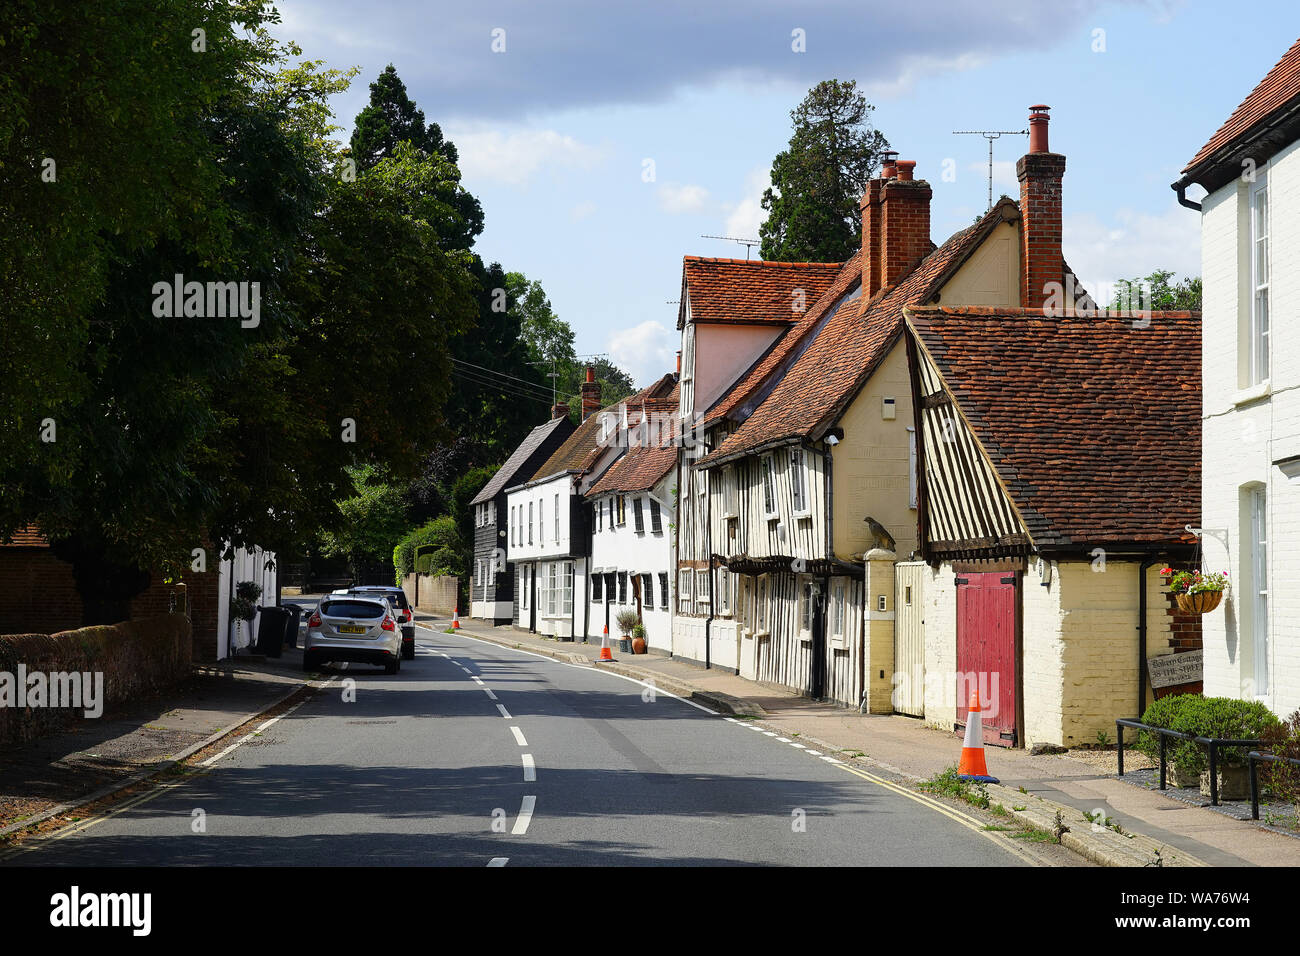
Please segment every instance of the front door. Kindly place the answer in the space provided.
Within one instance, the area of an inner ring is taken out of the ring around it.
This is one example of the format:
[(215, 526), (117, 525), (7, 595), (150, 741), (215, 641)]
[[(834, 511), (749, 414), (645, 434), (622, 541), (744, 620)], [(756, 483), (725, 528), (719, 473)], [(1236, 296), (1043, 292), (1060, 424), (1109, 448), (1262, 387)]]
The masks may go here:
[(957, 572), (957, 721), (965, 727), (971, 689), (978, 688), (982, 713), (981, 720), (985, 744), (1014, 747), (1018, 744), (1017, 709), (1016, 621), (1018, 572)]

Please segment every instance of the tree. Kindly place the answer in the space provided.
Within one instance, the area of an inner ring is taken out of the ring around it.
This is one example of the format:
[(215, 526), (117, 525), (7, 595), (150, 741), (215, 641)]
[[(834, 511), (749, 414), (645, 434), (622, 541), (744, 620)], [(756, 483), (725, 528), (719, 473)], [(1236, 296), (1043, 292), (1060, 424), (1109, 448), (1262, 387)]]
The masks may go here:
[[(389, 64), (370, 86), (370, 103), (357, 114), (351, 139), (351, 153), (359, 169), (368, 169), (381, 159), (393, 155), (399, 143), (407, 142), (424, 155), (438, 155), (457, 171), (455, 181), (459, 186), (458, 152), (453, 143), (445, 139), (438, 124), (425, 122), (425, 115), (410, 98), (393, 65)], [(449, 198), (457, 212), (458, 231), (444, 235), (451, 248), (469, 249), (483, 229), (484, 221), (480, 202), (465, 190), (457, 190)]]
[[(465, 235), (458, 170), (439, 153), (425, 154), (404, 141), (352, 180), (339, 175), (326, 101), (348, 78), (310, 62), (287, 68), (287, 49), (257, 28), (251, 37), (176, 0), (163, 24), (144, 16), (152, 5), (140, 4), (147, 50), (154, 37), (207, 22), (208, 53), (185, 53), (173, 76), (166, 58), (160, 75), (176, 89), (156, 92), (128, 57), (124, 66), (108, 57), (103, 70), (122, 70), (171, 117), (184, 148), (174, 152), (168, 142), (145, 150), (149, 162), (124, 148), (86, 156), (82, 179), (129, 183), (138, 170), (112, 166), (114, 158), (137, 161), (153, 195), (114, 194), (114, 202), (140, 204), (122, 212), (120, 234), (111, 215), (95, 216), (99, 197), (88, 189), (62, 197), (69, 229), (87, 215), (95, 234), (78, 233), (49, 259), (6, 259), (17, 289), (34, 290), (69, 322), (35, 322), (36, 339), (73, 370), (62, 378), (40, 374), (40, 390), (58, 395), (57, 441), (36, 446), (37, 455), (0, 455), (0, 535), (34, 522), (73, 564), (89, 623), (115, 620), (153, 572), (187, 567), (192, 549), (218, 543), (283, 551), (321, 530), (343, 534), (352, 518), (343, 504), (357, 495), (348, 467), (383, 464), (395, 476), (415, 474), (423, 449), (447, 434), (441, 413), (448, 394), (449, 344), (473, 325), (475, 306), (470, 253), (450, 247), (446, 236)], [(235, 317), (162, 315), (150, 290), (179, 272), (186, 281), (235, 281), (260, 288), (260, 315), (248, 326)], [(94, 292), (63, 295), (74, 284), (52, 269), (76, 254), (100, 258)], [(66, 38), (38, 33), (25, 56), (55, 66)], [(131, 4), (116, 6), (123, 38), (132, 35)], [(28, 414), (39, 396), (20, 395), (15, 407)], [(56, 121), (65, 102), (55, 95), (47, 106)], [(51, 121), (34, 112), (28, 122), (39, 132)], [(87, 96), (117, 87), (100, 78)], [(228, 13), (261, 4), (216, 5)], [(137, 101), (127, 89), (109, 104)]]
[(870, 123), (872, 108), (852, 80), (843, 82), (832, 79), (815, 85), (791, 114), (794, 130), (787, 149), (774, 158), (770, 176), (771, 186), (763, 192), (762, 207), (770, 213), (760, 229), (761, 255), (766, 260), (844, 262), (861, 246), (860, 199), (888, 142)]
[(1157, 270), (1144, 278), (1118, 280), (1112, 308), (1122, 310), (1148, 309), (1163, 311), (1200, 311), (1202, 299), (1202, 281), (1200, 277), (1185, 277), (1174, 285), (1170, 280), (1176, 275), (1172, 270)]
[(356, 493), (338, 504), (342, 520), (321, 536), (322, 553), (328, 556), (345, 556), (354, 579), (360, 581), (366, 569), (376, 563), (385, 560), (391, 555), (394, 541), (400, 537), (407, 526), (407, 512), (402, 489), (384, 481), (374, 465), (348, 469)]

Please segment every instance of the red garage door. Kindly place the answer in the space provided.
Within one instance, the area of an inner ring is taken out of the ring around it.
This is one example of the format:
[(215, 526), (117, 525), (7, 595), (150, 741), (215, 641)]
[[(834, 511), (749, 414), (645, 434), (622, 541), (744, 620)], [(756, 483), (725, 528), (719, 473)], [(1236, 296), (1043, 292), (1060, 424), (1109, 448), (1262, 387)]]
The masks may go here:
[(969, 695), (973, 686), (978, 686), (982, 711), (982, 725), (986, 744), (1012, 746), (1017, 744), (1016, 707), (1016, 598), (1017, 576), (1012, 572), (982, 572), (957, 574), (957, 607), (958, 721), (964, 726), (967, 719)]

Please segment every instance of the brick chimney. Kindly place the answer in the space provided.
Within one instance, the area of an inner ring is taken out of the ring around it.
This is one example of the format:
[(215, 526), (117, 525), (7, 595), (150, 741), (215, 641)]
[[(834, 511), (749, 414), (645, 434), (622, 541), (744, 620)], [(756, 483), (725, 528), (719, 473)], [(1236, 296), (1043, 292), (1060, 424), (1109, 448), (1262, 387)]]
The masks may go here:
[(893, 150), (882, 153), (882, 167), (880, 176), (868, 182), (866, 191), (860, 201), (860, 208), (862, 228), (861, 260), (862, 270), (862, 307), (882, 286), (882, 276), (880, 246), (882, 225), (880, 203), (881, 192), (884, 182), (897, 176), (896, 159), (897, 153)]
[(600, 410), (601, 405), (600, 396), (601, 391), (599, 383), (596, 382), (593, 367), (587, 366), (585, 380), (581, 386), (581, 418), (584, 422), (592, 413)]
[(1049, 107), (1045, 105), (1030, 106), (1030, 151), (1017, 162), (1017, 174), (1020, 185), (1021, 234), (1022, 242), (1021, 307), (1034, 309), (1041, 308), (1049, 296), (1048, 283), (1061, 283), (1065, 280), (1062, 252), (1062, 183), (1066, 161), (1063, 155), (1050, 152), (1048, 142)]
[(553, 420), (565, 417), (569, 414), (569, 406), (563, 402), (558, 402), (551, 408), (551, 418)]
[(932, 193), (929, 182), (914, 179), (913, 174), (916, 163), (912, 161), (897, 161), (897, 178), (882, 181), (880, 192), (880, 213), (881, 227), (880, 250), (880, 281), (882, 288), (895, 285), (910, 274), (930, 251), (930, 204)]

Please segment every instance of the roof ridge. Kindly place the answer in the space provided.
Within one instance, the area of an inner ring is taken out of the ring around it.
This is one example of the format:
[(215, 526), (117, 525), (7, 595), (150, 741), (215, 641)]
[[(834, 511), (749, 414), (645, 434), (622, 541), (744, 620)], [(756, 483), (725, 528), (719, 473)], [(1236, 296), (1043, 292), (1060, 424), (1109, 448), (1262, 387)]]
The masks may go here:
[(843, 266), (845, 262), (795, 261), (791, 262), (776, 260), (761, 260), (741, 259), (730, 257), (709, 257), (690, 255), (684, 255), (683, 262), (719, 263), (769, 267), (794, 268), (811, 268), (816, 267), (837, 269)]

